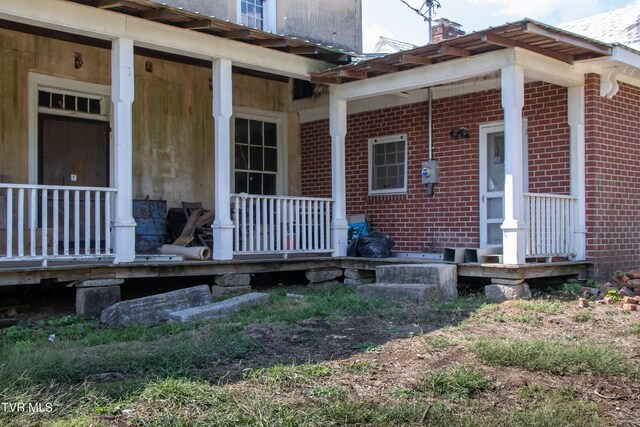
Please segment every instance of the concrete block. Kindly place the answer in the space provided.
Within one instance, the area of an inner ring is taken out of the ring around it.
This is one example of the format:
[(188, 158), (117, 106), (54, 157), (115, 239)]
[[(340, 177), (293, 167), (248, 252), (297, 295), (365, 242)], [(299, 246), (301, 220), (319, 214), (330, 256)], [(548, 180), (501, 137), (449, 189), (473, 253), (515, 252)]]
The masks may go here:
[(442, 300), (450, 298), (448, 295), (443, 294), (442, 290), (436, 284), (407, 284), (402, 283), (398, 284), (380, 284), (362, 285), (357, 288), (357, 292), (364, 296), (392, 300), (407, 300), (416, 303), (422, 303), (428, 300)]
[(252, 290), (251, 286), (237, 286), (229, 287), (216, 285), (212, 285), (211, 290), (212, 296), (217, 298), (222, 297), (231, 297), (246, 294), (251, 292)]
[(185, 323), (201, 320), (214, 319), (230, 315), (242, 309), (259, 305), (265, 305), (269, 303), (269, 295), (265, 293), (251, 293), (228, 299), (220, 302), (173, 312), (169, 316), (172, 322)]
[(103, 310), (121, 301), (121, 291), (120, 286), (107, 286), (103, 287), (81, 287), (76, 289), (76, 314), (86, 319), (98, 319)]
[(523, 283), (525, 279), (510, 279), (492, 278), (491, 281), (492, 284), (503, 285), (519, 285)]
[(228, 287), (241, 286), (249, 286), (251, 278), (249, 274), (228, 274), (222, 275), (215, 276), (215, 283), (220, 286)]
[(368, 279), (375, 278), (375, 271), (371, 270), (353, 269), (345, 269), (344, 274), (345, 277), (351, 279)]
[(343, 275), (343, 270), (338, 268), (332, 268), (330, 269), (324, 269), (310, 270), (306, 272), (306, 277), (309, 282), (316, 283), (324, 282), (333, 280), (338, 278)]
[(120, 285), (124, 283), (124, 279), (96, 279), (92, 280), (88, 280), (80, 281), (73, 284), (76, 288), (99, 287), (103, 287), (116, 286)]
[(320, 282), (310, 282), (309, 285), (315, 289), (325, 289), (330, 288), (336, 286), (341, 286), (344, 284), (336, 280), (326, 280), (328, 281)]
[(457, 266), (450, 264), (440, 264), (434, 263), (432, 264), (405, 264), (381, 266), (376, 267), (376, 283), (395, 283), (418, 284), (457, 284)]
[(127, 326), (135, 324), (154, 325), (169, 319), (169, 313), (187, 308), (201, 306), (211, 303), (211, 293), (207, 284), (156, 295), (120, 302), (102, 311), (100, 317), (100, 321), (111, 326)]
[(344, 279), (344, 284), (349, 286), (353, 286), (356, 287), (361, 285), (370, 284), (374, 283), (375, 279), (373, 278), (368, 278), (358, 279), (348, 278), (348, 277)]
[(525, 299), (531, 298), (531, 293), (527, 284), (523, 283), (518, 285), (501, 285), (495, 284), (489, 285), (484, 288), (487, 301), (495, 303), (503, 302), (508, 300)]

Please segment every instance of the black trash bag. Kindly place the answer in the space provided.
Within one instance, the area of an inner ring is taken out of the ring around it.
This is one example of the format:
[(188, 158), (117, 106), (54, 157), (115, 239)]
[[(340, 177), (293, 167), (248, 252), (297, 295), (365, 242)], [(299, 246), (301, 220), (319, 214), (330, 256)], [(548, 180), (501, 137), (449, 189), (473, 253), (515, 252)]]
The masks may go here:
[(390, 257), (392, 248), (396, 245), (392, 239), (380, 232), (372, 232), (366, 235), (362, 235), (352, 241), (347, 250), (347, 256), (358, 256), (370, 258), (383, 258)]

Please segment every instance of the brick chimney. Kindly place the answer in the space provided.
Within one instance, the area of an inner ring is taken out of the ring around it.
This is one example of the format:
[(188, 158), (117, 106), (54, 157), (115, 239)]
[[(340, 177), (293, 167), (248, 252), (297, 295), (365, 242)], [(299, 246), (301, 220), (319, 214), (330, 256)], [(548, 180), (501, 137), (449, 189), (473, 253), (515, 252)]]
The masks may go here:
[(467, 34), (461, 29), (462, 25), (458, 23), (449, 20), (445, 18), (439, 18), (433, 21), (432, 32), (432, 43), (435, 44), (440, 42), (446, 40), (452, 39)]

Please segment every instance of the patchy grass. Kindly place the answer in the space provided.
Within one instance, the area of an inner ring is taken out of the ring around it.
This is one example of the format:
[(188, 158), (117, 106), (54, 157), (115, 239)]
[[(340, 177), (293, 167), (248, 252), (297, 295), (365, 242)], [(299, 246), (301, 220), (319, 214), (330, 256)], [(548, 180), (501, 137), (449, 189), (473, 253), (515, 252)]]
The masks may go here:
[(633, 335), (640, 335), (640, 323), (635, 323), (631, 325), (624, 331), (628, 334)]
[(469, 398), (476, 393), (486, 389), (489, 385), (489, 382), (483, 374), (467, 366), (459, 366), (443, 371), (437, 371), (426, 375), (420, 384), (419, 390), (433, 396), (452, 400), (465, 399)]
[(631, 369), (628, 359), (613, 347), (597, 345), (592, 343), (568, 343), (553, 339), (540, 339), (534, 340), (480, 338), (469, 346), (469, 350), (486, 363), (499, 366), (514, 366), (523, 368), (533, 371), (541, 371), (556, 374), (573, 374), (588, 372), (601, 376), (616, 375), (624, 373), (626, 369)]
[(293, 365), (283, 365), (279, 364), (266, 368), (251, 369), (246, 371), (245, 378), (256, 383), (269, 387), (288, 388), (308, 384), (321, 378), (331, 376), (334, 371), (330, 366), (315, 364)]
[(589, 311), (580, 311), (572, 316), (572, 320), (577, 323), (586, 323), (594, 320), (594, 318), (593, 314)]
[(565, 306), (560, 301), (550, 300), (532, 300), (528, 301), (522, 300), (517, 300), (512, 303), (513, 307), (524, 311), (528, 311), (548, 315), (556, 315), (561, 313), (565, 310)]
[(456, 346), (456, 343), (446, 337), (442, 336), (435, 336), (431, 337), (426, 337), (425, 340), (433, 350), (438, 351), (451, 347)]

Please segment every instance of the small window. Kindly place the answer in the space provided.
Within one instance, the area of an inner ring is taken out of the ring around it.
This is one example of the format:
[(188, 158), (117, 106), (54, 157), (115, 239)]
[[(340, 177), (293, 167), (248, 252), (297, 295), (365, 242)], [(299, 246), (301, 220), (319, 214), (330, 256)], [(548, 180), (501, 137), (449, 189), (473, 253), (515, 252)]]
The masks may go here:
[(398, 135), (388, 136), (377, 138), (373, 138), (369, 140), (369, 194), (383, 194), (406, 193), (407, 189), (407, 138), (405, 133)]
[(241, 24), (251, 28), (262, 30), (264, 29), (265, 14), (264, 7), (264, 0), (240, 0), (240, 10)]

